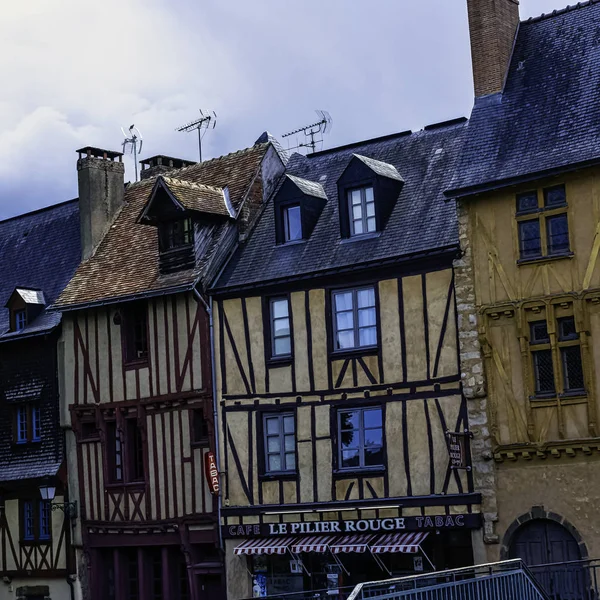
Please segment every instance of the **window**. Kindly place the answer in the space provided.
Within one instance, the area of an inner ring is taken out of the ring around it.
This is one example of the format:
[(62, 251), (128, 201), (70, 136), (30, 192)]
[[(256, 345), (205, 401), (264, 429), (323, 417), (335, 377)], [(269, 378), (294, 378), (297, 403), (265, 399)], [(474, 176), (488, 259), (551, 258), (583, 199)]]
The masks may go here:
[(290, 322), (289, 303), (287, 298), (274, 298), (270, 300), (270, 320), (271, 342), (271, 353), (272, 357), (285, 357), (291, 355), (291, 331)]
[(348, 198), (350, 221), (350, 232), (352, 236), (360, 235), (376, 231), (375, 207), (373, 187), (362, 187), (364, 188), (353, 189), (348, 192)]
[(334, 349), (339, 350), (363, 347), (372, 347), (377, 345), (376, 311), (375, 304), (375, 291), (373, 287), (339, 291), (333, 292), (334, 324)]
[(148, 357), (148, 335), (147, 312), (147, 306), (145, 302), (138, 302), (126, 307), (124, 321), (124, 346), (125, 362), (129, 363), (142, 362), (146, 362)]
[(299, 205), (291, 205), (283, 208), (284, 241), (287, 242), (298, 240), (302, 238), (301, 209)]
[(208, 423), (204, 416), (204, 411), (201, 409), (194, 409), (192, 412), (192, 443), (203, 445), (208, 445), (209, 441), (209, 436)]
[(127, 446), (128, 468), (128, 477), (129, 481), (144, 481), (145, 477), (143, 443), (142, 433), (137, 423), (136, 419), (127, 419)]
[(108, 478), (111, 483), (119, 483), (123, 481), (123, 449), (120, 434), (115, 421), (108, 421), (106, 425), (107, 461), (108, 471)]
[(81, 421), (81, 439), (97, 439), (98, 435), (98, 432), (95, 421)]
[(338, 410), (339, 469), (358, 469), (383, 466), (383, 435), (382, 412), (381, 407)]
[(39, 405), (28, 404), (24, 404), (17, 407), (15, 413), (15, 440), (17, 444), (23, 444), (41, 441), (41, 411)]
[(533, 364), (534, 392), (536, 396), (542, 396), (555, 395), (557, 391), (554, 362), (555, 355), (561, 372), (559, 379), (560, 388), (559, 393), (585, 393), (585, 388), (579, 335), (576, 329), (574, 317), (570, 316), (557, 319), (557, 343), (553, 342), (549, 333), (546, 321), (535, 321), (530, 323), (530, 345)]
[(23, 541), (31, 542), (40, 541), (49, 541), (51, 537), (51, 502), (48, 500), (25, 500), (21, 502), (22, 522), (22, 537)]
[(295, 418), (293, 414), (288, 414), (274, 415), (270, 414), (264, 416), (265, 469), (267, 474), (277, 473), (296, 472), (295, 437)]
[(108, 476), (109, 483), (131, 483), (145, 481), (144, 452), (144, 447), (142, 433), (136, 418), (127, 418), (124, 422), (124, 432), (117, 427), (116, 421), (106, 421), (106, 445)]
[(25, 309), (15, 311), (14, 316), (15, 327), (15, 331), (20, 331), (24, 329), (27, 323), (27, 314)]
[(522, 260), (565, 255), (569, 254), (570, 250), (567, 215), (566, 193), (564, 184), (543, 189), (541, 195), (536, 191), (530, 191), (517, 195), (517, 222), (519, 238), (520, 258)]
[(162, 223), (159, 226), (159, 245), (162, 252), (191, 245), (193, 237), (193, 230), (191, 220), (188, 218), (184, 219)]

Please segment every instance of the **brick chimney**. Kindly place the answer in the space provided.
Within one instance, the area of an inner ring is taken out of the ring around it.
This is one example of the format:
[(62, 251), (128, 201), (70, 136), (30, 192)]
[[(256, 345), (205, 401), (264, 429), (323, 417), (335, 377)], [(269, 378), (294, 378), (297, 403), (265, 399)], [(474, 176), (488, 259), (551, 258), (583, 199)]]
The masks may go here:
[(503, 88), (506, 74), (508, 68), (519, 23), (519, 0), (467, 0), (475, 96), (478, 97), (501, 92)]
[(78, 150), (79, 158), (77, 162), (78, 178), (80, 224), (82, 255), (82, 260), (86, 260), (91, 256), (111, 225), (118, 211), (124, 203), (124, 165), (122, 161), (122, 153), (109, 151), (91, 147), (86, 147)]
[(196, 162), (163, 155), (157, 155), (140, 161), (142, 168), (140, 178), (142, 180), (152, 177), (156, 175), (168, 173), (168, 172), (186, 167), (196, 163)]

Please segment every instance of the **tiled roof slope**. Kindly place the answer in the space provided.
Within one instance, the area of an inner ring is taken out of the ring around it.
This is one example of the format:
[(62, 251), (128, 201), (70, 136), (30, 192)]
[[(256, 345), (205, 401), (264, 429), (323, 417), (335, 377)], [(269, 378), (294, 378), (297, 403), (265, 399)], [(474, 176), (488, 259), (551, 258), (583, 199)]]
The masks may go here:
[[(123, 299), (142, 294), (160, 293), (190, 287), (201, 277), (204, 269), (230, 229), (230, 223), (218, 227), (202, 263), (191, 269), (165, 275), (159, 272), (157, 232), (155, 227), (135, 223), (152, 191), (156, 178), (150, 178), (128, 186), (125, 193), (125, 204), (92, 257), (80, 265), (72, 279), (56, 302), (57, 308), (66, 308)], [(235, 210), (239, 208), (258, 171), (269, 145), (261, 144), (225, 156), (170, 172), (169, 176), (179, 180), (221, 188), (228, 186), (232, 205)]]
[(9, 333), (10, 320), (9, 310), (4, 307), (16, 287), (39, 289), (43, 291), (47, 307), (56, 299), (74, 273), (80, 259), (80, 234), (78, 202), (74, 200), (0, 222), (0, 340), (9, 339), (50, 330), (60, 323), (60, 313), (45, 310), (21, 332)]
[(193, 211), (216, 214), (229, 217), (230, 215), (226, 205), (223, 187), (219, 188), (177, 179), (171, 177), (161, 176), (168, 188), (176, 199), (185, 209)]
[(521, 23), (503, 93), (477, 99), (468, 125), (464, 150), (448, 191), (452, 196), (490, 189), (581, 164), (590, 164), (600, 160), (600, 3), (596, 0)]
[[(451, 246), (458, 244), (455, 204), (444, 201), (443, 190), (447, 187), (461, 143), (464, 126), (463, 121), (410, 134), (400, 134), (306, 156), (293, 154), (287, 166), (287, 173), (323, 185), (328, 199), (310, 238), (306, 242), (276, 246), (273, 198), (269, 200), (248, 241), (238, 249), (213, 288), (218, 289), (252, 285), (383, 260)], [(338, 205), (337, 181), (356, 153), (394, 166), (405, 182), (385, 229), (379, 236), (349, 241), (341, 241)]]

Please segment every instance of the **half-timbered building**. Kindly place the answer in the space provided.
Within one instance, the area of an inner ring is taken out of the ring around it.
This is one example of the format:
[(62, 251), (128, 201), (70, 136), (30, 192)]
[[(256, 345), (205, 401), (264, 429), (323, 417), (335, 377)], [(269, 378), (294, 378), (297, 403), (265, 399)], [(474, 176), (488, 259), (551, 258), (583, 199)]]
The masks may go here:
[[(598, 428), (600, 345), (600, 150), (597, 132), (600, 109), (597, 103), (600, 74), (597, 50), (600, 4), (591, 1), (519, 23), (518, 2), (504, 1), (469, 2), (476, 100), (462, 155), (447, 195), (458, 199), (460, 235), (464, 255), (457, 269), (457, 295), (462, 317), (461, 348), (462, 369), (470, 383), (470, 392), (487, 402), (491, 442), (489, 457), (495, 464), (497, 516), (495, 543), (488, 547), (489, 558), (522, 557), (530, 564), (574, 561), (600, 555), (600, 522), (596, 508), (600, 500), (600, 432)], [(584, 597), (573, 581), (565, 594), (552, 588), (557, 597)]]
[(60, 426), (57, 345), (61, 324), (61, 315), (48, 309), (72, 276), (79, 261), (79, 225), (77, 200), (64, 203), (0, 222), (0, 553), (0, 599), (30, 599), (49, 598), (56, 600), (74, 597), (76, 583), (72, 577), (76, 572), (71, 544), (73, 523), (77, 516), (77, 507), (70, 502), (66, 473), (64, 437)]
[(251, 148), (198, 164), (185, 165), (179, 160), (160, 156), (145, 161), (142, 180), (124, 187), (121, 155), (92, 148), (81, 149), (78, 164), (83, 262), (56, 304), (65, 316), (61, 343), (63, 356), (64, 418), (70, 430), (67, 440), (71, 464), (69, 476), (78, 490), (81, 518), (80, 576), (86, 581), (87, 597), (93, 600), (205, 600), (222, 597), (222, 564), (217, 523), (218, 475), (216, 471), (210, 343), (212, 322), (205, 288), (253, 218), (283, 167), (278, 153), (266, 135)]
[(213, 287), (216, 373), (222, 478), (222, 534), (226, 551), (228, 599), (235, 599), (327, 588), (332, 592), (347, 584), (398, 574), (465, 565), (482, 558), (481, 500), (470, 470), (451, 467), (468, 465), (469, 411), (461, 389), (453, 267), (459, 248), (454, 204), (445, 202), (443, 195), (459, 151), (466, 119), (457, 120), (304, 156), (293, 154), (281, 181), (246, 242), (242, 243)]

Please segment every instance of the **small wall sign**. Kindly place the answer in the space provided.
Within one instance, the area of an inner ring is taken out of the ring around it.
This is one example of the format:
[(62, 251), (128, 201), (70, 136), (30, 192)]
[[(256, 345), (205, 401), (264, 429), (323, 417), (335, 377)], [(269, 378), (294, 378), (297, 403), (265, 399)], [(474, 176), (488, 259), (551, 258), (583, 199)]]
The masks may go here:
[(468, 442), (474, 435), (469, 431), (461, 432), (455, 432), (447, 431), (446, 434), (450, 463), (450, 467), (453, 469), (464, 469), (469, 471), (471, 470), (470, 461), (470, 456)]
[(210, 451), (205, 454), (205, 473), (211, 494), (218, 495), (220, 490), (219, 472), (218, 471), (215, 454), (211, 451)]

